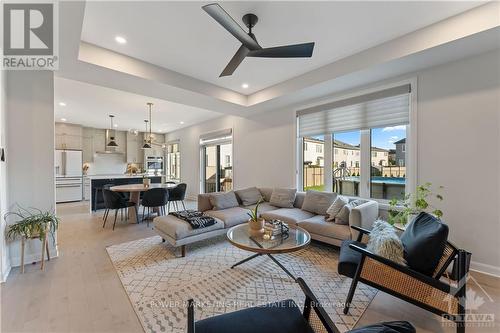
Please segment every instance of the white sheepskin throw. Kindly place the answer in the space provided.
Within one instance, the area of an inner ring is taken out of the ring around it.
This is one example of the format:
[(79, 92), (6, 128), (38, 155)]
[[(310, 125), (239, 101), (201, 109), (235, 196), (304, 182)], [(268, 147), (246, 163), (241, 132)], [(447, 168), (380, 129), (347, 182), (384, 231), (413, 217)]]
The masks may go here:
[(402, 265), (406, 265), (406, 261), (404, 259), (404, 248), (393, 226), (382, 220), (378, 220), (373, 223), (373, 228), (370, 233), (369, 241), (366, 249), (380, 256), (400, 264)]

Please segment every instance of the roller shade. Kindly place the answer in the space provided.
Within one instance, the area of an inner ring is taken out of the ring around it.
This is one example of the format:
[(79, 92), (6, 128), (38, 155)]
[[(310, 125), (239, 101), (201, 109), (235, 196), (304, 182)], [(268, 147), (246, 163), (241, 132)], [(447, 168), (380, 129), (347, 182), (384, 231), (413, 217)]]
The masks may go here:
[(200, 144), (202, 145), (210, 143), (215, 143), (215, 142), (231, 140), (232, 136), (232, 129), (223, 129), (225, 130), (221, 130), (208, 133), (203, 133), (205, 134), (200, 135)]
[(405, 124), (409, 123), (410, 85), (404, 85), (372, 93), (321, 105), (306, 109), (297, 112), (298, 120), (299, 137), (311, 136), (343, 131), (364, 129)]

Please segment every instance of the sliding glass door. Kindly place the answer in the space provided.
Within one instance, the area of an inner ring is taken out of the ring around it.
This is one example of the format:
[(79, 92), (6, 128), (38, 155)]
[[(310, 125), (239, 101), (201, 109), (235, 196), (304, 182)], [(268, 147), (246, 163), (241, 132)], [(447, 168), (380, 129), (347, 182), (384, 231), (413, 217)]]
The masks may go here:
[(205, 145), (202, 147), (203, 161), (203, 189), (205, 193), (218, 192), (220, 191), (225, 192), (232, 190), (232, 143), (222, 143), (220, 144)]

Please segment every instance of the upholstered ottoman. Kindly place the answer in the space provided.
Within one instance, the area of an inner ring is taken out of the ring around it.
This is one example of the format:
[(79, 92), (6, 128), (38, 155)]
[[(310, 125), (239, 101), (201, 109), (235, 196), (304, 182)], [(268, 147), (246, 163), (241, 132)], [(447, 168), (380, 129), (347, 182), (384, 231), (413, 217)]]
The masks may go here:
[(225, 233), (224, 224), (221, 220), (217, 219), (215, 224), (204, 228), (193, 229), (189, 223), (172, 215), (168, 215), (164, 216), (155, 217), (153, 221), (155, 231), (162, 237), (163, 241), (168, 241), (169, 244), (176, 247), (180, 246), (183, 258), (186, 254), (186, 245), (195, 242), (210, 238)]

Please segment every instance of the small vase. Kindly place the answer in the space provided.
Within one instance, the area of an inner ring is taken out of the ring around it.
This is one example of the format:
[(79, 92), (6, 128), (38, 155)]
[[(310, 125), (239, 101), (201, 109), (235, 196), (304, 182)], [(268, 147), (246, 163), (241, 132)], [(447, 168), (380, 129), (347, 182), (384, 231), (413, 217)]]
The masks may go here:
[(252, 236), (259, 236), (263, 234), (264, 232), (264, 224), (265, 220), (263, 218), (259, 218), (256, 220), (249, 219), (248, 221), (249, 227), (249, 234)]
[(151, 182), (152, 181), (148, 178), (144, 178), (143, 180), (143, 184), (145, 187), (149, 187)]

